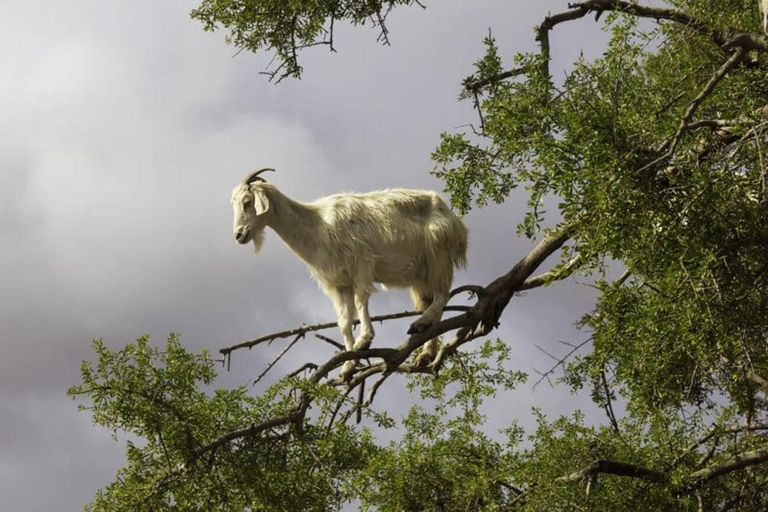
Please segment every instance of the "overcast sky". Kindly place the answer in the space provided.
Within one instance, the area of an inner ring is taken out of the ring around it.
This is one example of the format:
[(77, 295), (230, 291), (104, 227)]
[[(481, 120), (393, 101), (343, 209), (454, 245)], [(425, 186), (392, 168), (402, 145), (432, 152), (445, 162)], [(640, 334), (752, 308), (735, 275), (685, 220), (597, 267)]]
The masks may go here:
[[(268, 177), (287, 194), (303, 201), (336, 192), (396, 187), (441, 189), (444, 185), (429, 175), (431, 154), (442, 132), (474, 121), (469, 104), (458, 104), (460, 83), (483, 52), (481, 41), (491, 26), (505, 56), (535, 47), (532, 28), (548, 13), (567, 9), (566, 1), (453, 0), (427, 1), (428, 9), (401, 9), (390, 16), (391, 47), (381, 47), (370, 27), (337, 27), (335, 55), (322, 48), (303, 53), (304, 79), (272, 86), (261, 74), (269, 56), (252, 56), (225, 45), (222, 33), (207, 34), (188, 14), (196, 3), (177, 0), (119, 2), (44, 0), (0, 3), (0, 339), (0, 511), (77, 510), (112, 479), (124, 460), (123, 446), (95, 427), (64, 392), (79, 381), (79, 361), (93, 358), (91, 339), (103, 338), (115, 349), (147, 332), (160, 345), (171, 331), (180, 333), (185, 347), (218, 349), (257, 336), (306, 323), (334, 320), (333, 310), (303, 266), (271, 231), (259, 256), (232, 240), (230, 194), (239, 179), (251, 169), (268, 166), (278, 169)], [(558, 340), (581, 341), (588, 335), (575, 330), (572, 323), (590, 307), (593, 294), (575, 281), (515, 298), (504, 315), (499, 336), (512, 345), (516, 367), (524, 370), (547, 369), (551, 363), (535, 346), (562, 354)], [(522, 201), (518, 196), (505, 204), (471, 212), (465, 220), (470, 229), (469, 269), (457, 275), (456, 284), (486, 284), (509, 269), (532, 245), (515, 236), (515, 224), (522, 219)], [(575, 401), (567, 392), (527, 386), (501, 397), (490, 423), (499, 426), (517, 416), (528, 425), (532, 405), (552, 414), (572, 412)], [(583, 51), (590, 55), (602, 35), (591, 20), (577, 23), (554, 35), (555, 70)], [(221, 384), (245, 382), (265, 368), (270, 354), (256, 350), (234, 355), (231, 373), (222, 372)], [(331, 356), (328, 346), (308, 336), (281, 368), (290, 370), (310, 359)], [(378, 293), (371, 304), (373, 315), (411, 308), (405, 291)], [(393, 380), (377, 394), (377, 404), (403, 415), (402, 384)], [(395, 346), (405, 339), (406, 322), (378, 327), (374, 346)]]

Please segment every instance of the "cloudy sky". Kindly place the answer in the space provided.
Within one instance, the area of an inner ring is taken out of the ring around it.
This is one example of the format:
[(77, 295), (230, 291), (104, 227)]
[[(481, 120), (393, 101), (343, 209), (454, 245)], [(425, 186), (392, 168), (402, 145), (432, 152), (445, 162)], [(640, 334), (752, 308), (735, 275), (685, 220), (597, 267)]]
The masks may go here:
[[(322, 48), (304, 54), (305, 78), (272, 86), (261, 74), (269, 57), (247, 55), (223, 44), (223, 33), (207, 34), (187, 15), (196, 2), (139, 0), (124, 2), (38, 0), (0, 3), (0, 397), (0, 508), (4, 511), (79, 510), (123, 463), (123, 447), (94, 426), (64, 391), (79, 380), (79, 361), (92, 358), (91, 339), (103, 338), (115, 349), (147, 332), (157, 344), (176, 331), (189, 349), (218, 348), (296, 325), (334, 319), (332, 308), (299, 262), (271, 232), (259, 257), (233, 242), (229, 198), (233, 186), (248, 170), (269, 165), (279, 170), (268, 178), (289, 195), (303, 201), (339, 191), (362, 191), (390, 187), (443, 189), (428, 173), (439, 133), (474, 121), (469, 104), (456, 103), (461, 81), (482, 54), (481, 40), (491, 26), (505, 55), (535, 47), (532, 28), (548, 13), (566, 9), (566, 1), (446, 0), (427, 2), (428, 8), (395, 11), (390, 17), (391, 47), (380, 46), (372, 29), (337, 27), (335, 55)], [(580, 341), (587, 335), (573, 330), (573, 322), (590, 307), (591, 293), (576, 281), (516, 298), (505, 313), (499, 335), (513, 346), (517, 368), (546, 370), (551, 363), (535, 346), (561, 354), (559, 340)], [(456, 284), (485, 284), (507, 270), (531, 245), (514, 234), (523, 210), (518, 196), (505, 204), (472, 212), (465, 220), (471, 231), (470, 267), (457, 275)], [(553, 414), (572, 412), (575, 400), (565, 392), (527, 386), (503, 397), (492, 422), (499, 425), (518, 415), (525, 424), (531, 405)], [(595, 53), (601, 34), (590, 19), (556, 33), (553, 43), (560, 68), (580, 52)], [(245, 382), (261, 371), (271, 358), (268, 352), (252, 351), (234, 355), (231, 373), (222, 375), (221, 384)], [(327, 345), (308, 337), (282, 367), (290, 370), (310, 359), (330, 356)], [(378, 293), (372, 302), (373, 315), (410, 308), (406, 292)], [(395, 346), (403, 340), (408, 322), (377, 328), (376, 346)], [(395, 382), (378, 393), (377, 404), (401, 414), (403, 386)]]

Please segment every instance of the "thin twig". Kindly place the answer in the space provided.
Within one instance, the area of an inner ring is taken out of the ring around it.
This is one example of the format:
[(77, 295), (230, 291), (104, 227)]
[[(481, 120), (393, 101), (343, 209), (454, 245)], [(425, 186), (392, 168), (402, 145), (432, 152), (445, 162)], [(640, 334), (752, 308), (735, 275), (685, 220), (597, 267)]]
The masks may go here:
[(548, 380), (548, 377), (553, 373), (560, 367), (565, 367), (565, 363), (571, 356), (588, 343), (592, 340), (591, 336), (582, 342), (576, 345), (570, 345), (573, 347), (566, 355), (559, 359), (555, 358), (557, 360), (556, 364), (543, 374), (539, 373), (541, 377), (533, 386), (534, 390), (544, 379)]
[(608, 385), (604, 369), (601, 372), (601, 379), (603, 387), (604, 392), (606, 397), (606, 413), (610, 421), (612, 427), (614, 431), (617, 435), (622, 435), (612, 406), (612, 394)]
[(287, 375), (290, 377), (294, 377), (306, 370), (314, 370), (318, 368), (317, 364), (309, 362), (303, 365), (295, 371)]
[(257, 384), (276, 364), (280, 360), (298, 341), (304, 337), (304, 333), (297, 335), (294, 340), (290, 342), (288, 346), (283, 349), (278, 355), (266, 368), (258, 377), (254, 380), (253, 385)]
[(315, 337), (331, 345), (340, 350), (345, 350), (345, 346), (340, 343), (326, 336), (319, 333), (314, 333)]

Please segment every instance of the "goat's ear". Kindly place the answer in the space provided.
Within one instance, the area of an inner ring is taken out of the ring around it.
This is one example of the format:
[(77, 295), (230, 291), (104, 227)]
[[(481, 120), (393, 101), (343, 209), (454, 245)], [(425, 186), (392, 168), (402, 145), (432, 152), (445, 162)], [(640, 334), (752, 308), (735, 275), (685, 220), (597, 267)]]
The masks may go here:
[(267, 196), (264, 191), (257, 187), (253, 192), (254, 196), (254, 208), (257, 215), (261, 215), (265, 213), (269, 210), (269, 201)]

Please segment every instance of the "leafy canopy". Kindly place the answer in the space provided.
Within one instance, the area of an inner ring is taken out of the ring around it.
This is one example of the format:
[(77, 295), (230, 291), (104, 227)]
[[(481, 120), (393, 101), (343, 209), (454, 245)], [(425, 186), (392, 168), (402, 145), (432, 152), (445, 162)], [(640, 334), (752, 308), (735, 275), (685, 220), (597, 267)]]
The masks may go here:
[(304, 49), (316, 46), (327, 46), (334, 52), (334, 29), (337, 22), (359, 25), (369, 24), (379, 29), (379, 40), (387, 43), (386, 17), (392, 9), (401, 5), (420, 5), (419, 0), (316, 0), (312, 1), (258, 0), (203, 0), (199, 6), (191, 12), (191, 16), (202, 23), (206, 31), (213, 31), (223, 27), (227, 32), (227, 42), (242, 50), (254, 52), (271, 49), (278, 64), (266, 73), (279, 81), (287, 77), (301, 77), (302, 67), (299, 63), (299, 54)]

